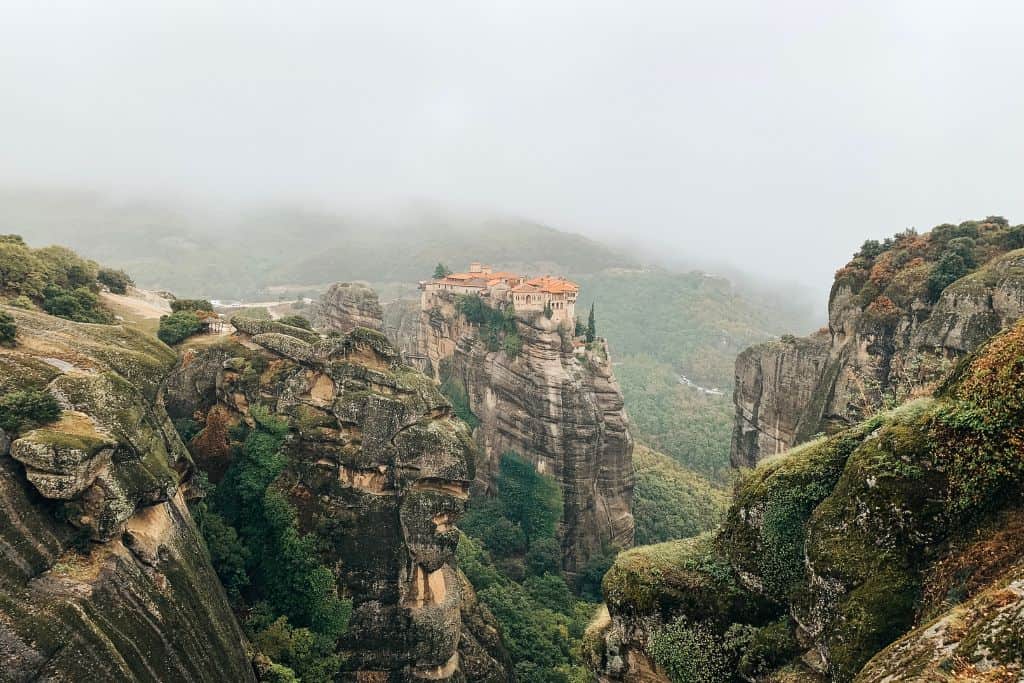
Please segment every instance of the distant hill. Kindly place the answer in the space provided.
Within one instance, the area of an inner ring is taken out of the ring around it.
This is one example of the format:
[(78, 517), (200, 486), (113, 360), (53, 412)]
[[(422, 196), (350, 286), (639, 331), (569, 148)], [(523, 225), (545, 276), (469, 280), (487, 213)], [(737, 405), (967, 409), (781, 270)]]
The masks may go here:
[(183, 296), (256, 299), (280, 289), (295, 295), (305, 288), (313, 290), (340, 279), (369, 281), (374, 283), (415, 282), (429, 276), (438, 261), (462, 268), (474, 259), (530, 272), (592, 273), (613, 267), (637, 267), (637, 261), (593, 240), (520, 219), (447, 210), (422, 205), (401, 209), (386, 217), (280, 208), (229, 213), (206, 212), (167, 204), (109, 201), (98, 195), (81, 192), (36, 192), (0, 190), (0, 233), (18, 233), (32, 245), (66, 244), (88, 257), (132, 272), (141, 288), (170, 289)]

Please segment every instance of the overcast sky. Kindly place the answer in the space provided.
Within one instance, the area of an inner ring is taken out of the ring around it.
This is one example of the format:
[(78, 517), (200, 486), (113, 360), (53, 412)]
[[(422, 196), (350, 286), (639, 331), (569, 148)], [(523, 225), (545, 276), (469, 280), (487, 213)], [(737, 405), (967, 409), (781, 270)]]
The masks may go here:
[(84, 186), (117, 193), (182, 193), (221, 200), (304, 200), (339, 204), (424, 198), (517, 214), (576, 232), (632, 243), (685, 259), (722, 260), (759, 273), (771, 272), (821, 286), (864, 238), (994, 213), (1024, 223), (1024, 5), (1018, 2), (879, 1), (729, 2), (415, 0), (410, 2), (194, 2), (1, 0), (0, 5), (0, 183)]

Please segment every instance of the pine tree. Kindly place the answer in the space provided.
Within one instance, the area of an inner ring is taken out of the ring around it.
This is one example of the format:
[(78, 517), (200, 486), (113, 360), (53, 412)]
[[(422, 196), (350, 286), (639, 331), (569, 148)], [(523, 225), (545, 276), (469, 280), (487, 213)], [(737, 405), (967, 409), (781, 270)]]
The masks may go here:
[(588, 344), (594, 341), (596, 337), (596, 328), (594, 303), (592, 303), (589, 313), (586, 334), (586, 340)]
[(453, 272), (444, 264), (439, 262), (436, 267), (433, 275), (434, 279), (442, 279), (446, 277)]

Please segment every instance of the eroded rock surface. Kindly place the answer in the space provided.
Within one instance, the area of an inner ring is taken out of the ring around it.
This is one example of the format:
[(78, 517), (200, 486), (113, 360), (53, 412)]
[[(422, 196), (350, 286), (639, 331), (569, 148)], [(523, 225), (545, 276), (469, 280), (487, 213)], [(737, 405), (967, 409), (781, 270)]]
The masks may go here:
[[(381, 333), (360, 327), (343, 337), (312, 338), (281, 325), (271, 330), (239, 320), (234, 324), (241, 332), (217, 346), (196, 353), (235, 354), (198, 385), (216, 387), (217, 401), (205, 414), (206, 427), (191, 444), (198, 459), (212, 462), (227, 450), (222, 437), (206, 433), (226, 434), (223, 424), (253, 420), (253, 406), (261, 405), (291, 427), (283, 449), (288, 463), (272, 486), (285, 493), (298, 511), (302, 532), (318, 535), (324, 563), (334, 569), (340, 593), (352, 597), (354, 610), (348, 631), (338, 646), (345, 656), (342, 680), (500, 681), (508, 679), (494, 620), (476, 604), (472, 590), (453, 562), (459, 536), (455, 523), (464, 510), (475, 472), (476, 448), (466, 428), (428, 377), (401, 363), (398, 353)], [(202, 405), (182, 405), (181, 409), (193, 415)]]
[(610, 618), (594, 626), (589, 641), (590, 664), (602, 680), (664, 679), (666, 662), (676, 667), (675, 679), (770, 681), (1019, 681), (1024, 674), (1024, 592), (1022, 588), (1024, 509), (1024, 321), (1018, 321), (962, 360), (936, 392), (888, 410), (830, 436), (818, 438), (763, 461), (739, 480), (731, 507), (715, 536), (643, 547), (620, 554), (602, 583)]
[(633, 544), (634, 525), (631, 510), (633, 479), (631, 457), (633, 445), (621, 391), (614, 376), (606, 343), (600, 339), (590, 348), (574, 347), (570, 333), (542, 315), (516, 318), (521, 350), (514, 357), (504, 350), (490, 350), (477, 329), (456, 312), (455, 298), (446, 292), (428, 293), (421, 310), (420, 349), (439, 378), (465, 392), (469, 408), (479, 422), (473, 434), (482, 454), (475, 478), (479, 492), (490, 490), (498, 472), (501, 454), (511, 450), (533, 461), (539, 471), (554, 475), (562, 487), (564, 502), (562, 538), (564, 569), (571, 577), (606, 547), (628, 548)]
[(364, 283), (333, 283), (313, 307), (313, 325), (318, 329), (336, 331), (347, 334), (357, 327), (362, 327), (378, 331), (383, 330), (383, 311), (376, 292)]
[[(959, 359), (973, 351), (985, 340), (1021, 317), (1024, 312), (1024, 249), (995, 256), (975, 272), (949, 285), (933, 305), (922, 288), (931, 266), (920, 257), (910, 261), (894, 276), (887, 273), (894, 268), (881, 257), (864, 283), (849, 274), (850, 266), (840, 271), (830, 295), (828, 329), (808, 338), (788, 338), (748, 348), (737, 358), (734, 397), (736, 415), (730, 458), (735, 467), (750, 467), (763, 458), (779, 453), (820, 433), (833, 433), (854, 423), (886, 404), (897, 404), (916, 395), (927, 395), (948, 373)], [(928, 236), (915, 236), (902, 253), (928, 255), (931, 248)], [(886, 286), (876, 287), (876, 279)]]
[(0, 390), (33, 389), (50, 391), (63, 407), (61, 418), (52, 424), (0, 436), (0, 663), (0, 681), (255, 681), (245, 641), (183, 501), (192, 462), (163, 410), (160, 382), (176, 361), (172, 351), (155, 340), (121, 326), (81, 325), (37, 313), (5, 308), (18, 321), (18, 345), (0, 349)]

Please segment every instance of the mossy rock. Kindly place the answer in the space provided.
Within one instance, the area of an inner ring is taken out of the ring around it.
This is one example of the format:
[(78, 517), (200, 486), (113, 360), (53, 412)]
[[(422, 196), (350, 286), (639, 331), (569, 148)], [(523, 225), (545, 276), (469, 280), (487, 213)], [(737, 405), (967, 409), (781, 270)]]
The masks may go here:
[(722, 628), (734, 622), (758, 622), (777, 611), (777, 607), (744, 589), (727, 561), (718, 553), (714, 537), (710, 532), (697, 537), (636, 548), (620, 553), (602, 581), (603, 595), (611, 613), (633, 617), (656, 616), (666, 622), (680, 615), (694, 621), (716, 623)]

